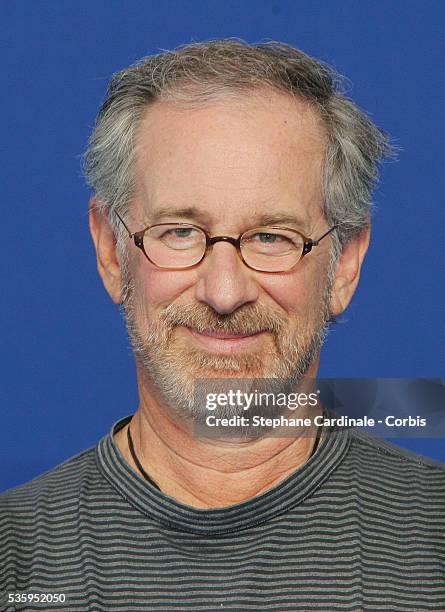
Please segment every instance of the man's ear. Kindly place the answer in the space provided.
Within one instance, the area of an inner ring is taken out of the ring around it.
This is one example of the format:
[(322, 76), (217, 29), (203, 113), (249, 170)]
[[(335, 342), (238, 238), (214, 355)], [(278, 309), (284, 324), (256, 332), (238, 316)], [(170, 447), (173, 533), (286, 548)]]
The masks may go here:
[(121, 270), (118, 256), (115, 236), (106, 214), (101, 211), (96, 198), (92, 198), (89, 203), (89, 225), (92, 238), (96, 249), (97, 263), (98, 270), (106, 289), (115, 304), (121, 304)]
[(335, 278), (331, 298), (331, 315), (338, 316), (345, 311), (350, 302), (358, 284), (362, 264), (369, 245), (370, 235), (370, 226), (368, 225), (362, 232), (350, 240), (344, 247), (341, 255), (337, 264)]

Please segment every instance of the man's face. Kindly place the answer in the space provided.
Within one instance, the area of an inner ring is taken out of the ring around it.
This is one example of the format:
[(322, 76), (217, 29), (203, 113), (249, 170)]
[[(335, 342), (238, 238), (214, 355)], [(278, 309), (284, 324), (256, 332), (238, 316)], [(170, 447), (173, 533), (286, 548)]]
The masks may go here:
[[(185, 416), (199, 414), (205, 408), (193, 405), (194, 383), (199, 378), (278, 378), (285, 381), (298, 380), (306, 373), (315, 374), (320, 346), (326, 331), (331, 283), (330, 266), (330, 241), (328, 237), (288, 273), (260, 273), (245, 267), (231, 243), (219, 242), (211, 247), (202, 263), (194, 268), (174, 271), (155, 268), (138, 249), (130, 248), (124, 270), (124, 308), (141, 378), (155, 389), (168, 406)], [(273, 92), (234, 100), (227, 99), (198, 109), (182, 109), (172, 103), (160, 103), (150, 109), (140, 129), (137, 160), (137, 192), (128, 219), (132, 232), (158, 222), (188, 222), (203, 227), (212, 235), (236, 236), (249, 229), (265, 225), (279, 225), (293, 228), (316, 240), (329, 228), (321, 213), (321, 175), (324, 150), (324, 134), (317, 116), (304, 104)]]

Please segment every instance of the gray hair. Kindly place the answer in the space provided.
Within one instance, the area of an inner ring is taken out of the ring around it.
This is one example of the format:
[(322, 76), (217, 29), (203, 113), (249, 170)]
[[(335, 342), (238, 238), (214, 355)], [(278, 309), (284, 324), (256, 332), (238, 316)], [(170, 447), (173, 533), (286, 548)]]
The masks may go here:
[(329, 225), (340, 224), (334, 244), (334, 258), (338, 257), (342, 247), (369, 224), (372, 207), (372, 190), (378, 178), (378, 163), (385, 157), (394, 154), (388, 136), (369, 119), (344, 93), (342, 79), (332, 68), (289, 45), (276, 42), (269, 42), (251, 45), (233, 38), (185, 45), (173, 51), (166, 51), (144, 58), (132, 66), (115, 74), (110, 82), (105, 99), (100, 109), (84, 160), (85, 177), (97, 197), (99, 209), (107, 213), (122, 246), (122, 233), (118, 228), (115, 211), (124, 217), (134, 193), (135, 147), (140, 123), (150, 105), (163, 100), (172, 100), (185, 105), (204, 105), (220, 98), (222, 94), (237, 96), (244, 93), (269, 88), (307, 101), (319, 114), (325, 126), (327, 141), (323, 171), (323, 212)]

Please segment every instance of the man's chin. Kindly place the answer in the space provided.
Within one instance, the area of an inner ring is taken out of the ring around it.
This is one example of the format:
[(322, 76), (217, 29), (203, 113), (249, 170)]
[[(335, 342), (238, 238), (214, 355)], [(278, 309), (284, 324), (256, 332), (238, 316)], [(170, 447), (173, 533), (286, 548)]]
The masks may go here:
[(193, 349), (186, 352), (181, 359), (175, 359), (178, 370), (184, 374), (187, 373), (189, 378), (197, 379), (208, 378), (225, 378), (229, 377), (238, 378), (262, 378), (266, 376), (268, 370), (267, 366), (268, 360), (266, 356), (262, 352), (250, 353), (245, 353), (242, 355), (222, 355), (200, 350)]

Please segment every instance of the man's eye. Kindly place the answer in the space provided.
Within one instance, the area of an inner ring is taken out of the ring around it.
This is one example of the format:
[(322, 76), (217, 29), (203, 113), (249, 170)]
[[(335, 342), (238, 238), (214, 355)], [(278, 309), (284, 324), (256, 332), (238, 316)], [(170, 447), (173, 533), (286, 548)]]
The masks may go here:
[(159, 239), (164, 240), (175, 240), (189, 238), (193, 238), (198, 237), (199, 233), (196, 229), (189, 227), (177, 227), (175, 228), (171, 228), (163, 232)]
[(252, 246), (263, 247), (271, 246), (278, 247), (288, 245), (291, 241), (285, 236), (280, 234), (269, 232), (259, 232), (253, 235), (248, 239)]
[(294, 241), (292, 240), (291, 236), (287, 236), (283, 233), (281, 233), (262, 231), (264, 232), (257, 232), (245, 239), (244, 247), (252, 252), (259, 254), (278, 255), (282, 255), (289, 252), (289, 250), (295, 247)]
[(173, 237), (182, 238), (186, 238), (190, 237), (191, 233), (194, 231), (193, 228), (175, 228), (168, 231), (167, 234), (171, 235)]
[(278, 234), (268, 233), (258, 233), (253, 236), (254, 239), (258, 239), (260, 242), (265, 243), (275, 243), (284, 240), (286, 240), (286, 238)]
[(194, 248), (202, 243), (203, 239), (202, 233), (194, 227), (172, 227), (162, 232), (158, 237), (159, 241), (168, 247), (178, 249)]

